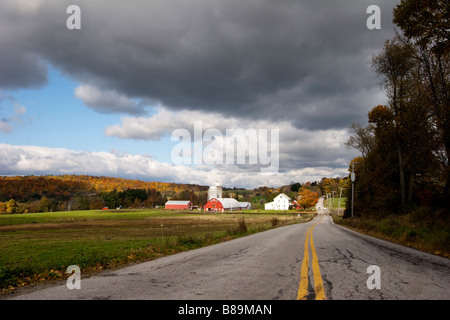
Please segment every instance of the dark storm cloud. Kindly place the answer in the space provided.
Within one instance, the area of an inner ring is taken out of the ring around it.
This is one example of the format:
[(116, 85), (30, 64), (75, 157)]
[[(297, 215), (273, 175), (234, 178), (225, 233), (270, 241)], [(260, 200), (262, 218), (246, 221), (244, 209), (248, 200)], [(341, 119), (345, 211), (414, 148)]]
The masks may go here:
[(47, 84), (47, 74), (48, 70), (46, 66), (37, 55), (30, 52), (23, 51), (19, 52), (0, 46), (0, 88), (11, 89), (40, 87)]
[(85, 85), (109, 92), (114, 91), (127, 97), (158, 103), (173, 110), (186, 109), (216, 112), (239, 118), (289, 120), (297, 127), (311, 129), (348, 127), (353, 121), (364, 121), (377, 96), (374, 76), (368, 67), (368, 59), (392, 34), (392, 0), (376, 1), (382, 10), (382, 30), (370, 30), (366, 29), (366, 9), (373, 1), (350, 0), (346, 1), (326, 0), (317, 1), (263, 0), (220, 0), (77, 1), (82, 13), (81, 30), (69, 30), (65, 27), (67, 2), (34, 0), (35, 6), (30, 9), (17, 4), (25, 1), (7, 1), (0, 3), (0, 42), (1, 66), (7, 76), (1, 76), (0, 86), (7, 88), (27, 87), (45, 84), (47, 71), (41, 61), (47, 61)]

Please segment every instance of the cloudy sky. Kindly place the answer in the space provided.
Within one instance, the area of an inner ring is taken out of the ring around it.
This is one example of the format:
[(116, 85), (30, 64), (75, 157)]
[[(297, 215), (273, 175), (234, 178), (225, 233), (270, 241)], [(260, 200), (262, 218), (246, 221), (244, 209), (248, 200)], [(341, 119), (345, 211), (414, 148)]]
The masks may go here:
[[(377, 85), (376, 75), (370, 70), (370, 58), (394, 33), (391, 10), (401, 1), (385, 0), (138, 0), (123, 1), (103, 0), (1, 0), (0, 5), (0, 175), (79, 174), (102, 175), (156, 181), (209, 184), (219, 180), (226, 186), (247, 187), (274, 186), (346, 175), (349, 161), (358, 153), (345, 147), (349, 126), (354, 122), (365, 125), (369, 109), (386, 101), (385, 94)], [(182, 129), (191, 133), (194, 142), (195, 121), (202, 123), (203, 132), (208, 129), (225, 134), (227, 130), (279, 130), (278, 169), (271, 174), (261, 174), (262, 163), (194, 164), (173, 162), (173, 150), (181, 143), (171, 138), (175, 130)], [(369, 30), (365, 24), (370, 15), (365, 11), (373, 3), (381, 8), (381, 30)], [(81, 9), (81, 29), (69, 30), (66, 24), (71, 15), (65, 11), (73, 3)]]

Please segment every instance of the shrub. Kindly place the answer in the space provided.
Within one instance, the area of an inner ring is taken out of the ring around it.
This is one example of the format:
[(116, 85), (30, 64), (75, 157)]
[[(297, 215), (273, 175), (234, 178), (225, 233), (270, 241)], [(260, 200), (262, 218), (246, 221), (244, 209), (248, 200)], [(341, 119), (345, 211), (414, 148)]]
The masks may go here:
[(236, 227), (227, 229), (227, 234), (229, 235), (237, 235), (242, 234), (247, 232), (247, 226), (245, 222), (245, 220), (243, 217), (238, 220), (238, 224)]
[(180, 246), (184, 246), (189, 248), (191, 247), (195, 247), (203, 244), (203, 240), (197, 237), (195, 237), (191, 235), (187, 236), (182, 236), (178, 237), (176, 243)]
[(238, 230), (242, 233), (247, 232), (247, 227), (245, 221), (246, 220), (242, 217), (243, 218), (239, 219), (239, 223)]
[(272, 227), (274, 227), (280, 224), (280, 222), (278, 218), (272, 218), (271, 221)]

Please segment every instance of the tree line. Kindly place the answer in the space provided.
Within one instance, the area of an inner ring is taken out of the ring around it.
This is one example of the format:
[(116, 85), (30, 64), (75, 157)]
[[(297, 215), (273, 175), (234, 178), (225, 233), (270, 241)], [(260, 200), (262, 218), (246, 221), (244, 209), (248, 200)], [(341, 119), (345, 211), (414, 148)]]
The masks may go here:
[(184, 192), (193, 193), (207, 189), (207, 187), (195, 185), (155, 182), (148, 182), (119, 178), (70, 175), (60, 176), (26, 176), (0, 177), (0, 213), (17, 213), (63, 211), (86, 210), (101, 209), (105, 207), (112, 208), (149, 208), (157, 206), (163, 206), (169, 197), (172, 198)]
[[(380, 86), (385, 89), (389, 104), (375, 106), (368, 114), (368, 126), (353, 124), (351, 128), (352, 135), (346, 143), (348, 147), (355, 148), (361, 152), (361, 156), (353, 160), (350, 168), (354, 167), (356, 174), (354, 212), (406, 213), (419, 208), (434, 208), (436, 212), (448, 214), (450, 203), (450, 168), (449, 164), (450, 142), (450, 103), (449, 82), (450, 62), (449, 58), (450, 48), (449, 40), (450, 32), (450, 2), (442, 0), (431, 1), (407, 0), (401, 2), (394, 10), (393, 22), (400, 28), (394, 37), (386, 41), (383, 48), (372, 57), (371, 68), (378, 76)], [(346, 217), (348, 215), (352, 201), (347, 201)]]
[[(65, 211), (88, 210), (96, 210), (106, 207), (113, 209), (118, 208), (150, 208), (164, 205), (167, 200), (191, 200), (195, 206), (203, 206), (207, 203), (208, 186), (138, 181), (119, 178), (68, 175), (60, 176), (28, 176), (0, 177), (0, 213), (16, 214), (21, 213)], [(346, 196), (348, 189), (348, 177), (343, 178), (324, 178), (319, 181), (300, 183), (294, 183), (276, 188), (264, 186), (256, 188), (252, 190), (235, 188), (224, 188), (224, 197), (231, 197), (241, 201), (251, 202), (258, 207), (263, 208), (263, 204), (272, 201), (279, 193), (284, 193), (294, 200), (298, 201), (302, 208), (308, 208), (314, 206), (319, 196), (332, 193), (337, 197), (342, 190), (342, 196)]]
[(91, 193), (77, 193), (63, 200), (56, 198), (48, 198), (46, 195), (41, 198), (27, 202), (19, 202), (12, 198), (4, 202), (0, 202), (0, 213), (16, 214), (38, 212), (70, 211), (85, 210), (93, 210), (105, 208), (149, 208), (157, 206), (163, 206), (167, 200), (166, 196), (162, 195), (159, 191), (152, 189), (129, 189), (119, 192), (115, 190), (109, 192)]

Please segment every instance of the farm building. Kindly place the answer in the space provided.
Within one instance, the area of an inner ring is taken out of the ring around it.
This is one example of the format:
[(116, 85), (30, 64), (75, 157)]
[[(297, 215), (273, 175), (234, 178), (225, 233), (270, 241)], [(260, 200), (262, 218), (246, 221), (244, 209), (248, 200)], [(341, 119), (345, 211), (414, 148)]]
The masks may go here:
[(212, 198), (206, 203), (205, 207), (205, 211), (221, 211), (219, 212), (228, 211), (241, 211), (242, 209), (240, 204), (236, 199), (230, 198)]
[(193, 206), (193, 204), (191, 201), (185, 200), (170, 200), (165, 203), (165, 209), (183, 209), (192, 210)]
[(292, 204), (291, 199), (286, 195), (282, 193), (275, 197), (273, 201), (265, 204), (265, 210), (289, 210), (289, 206), (293, 205)]
[(240, 206), (241, 206), (242, 210), (251, 210), (252, 208), (252, 204), (249, 202), (239, 202)]
[(207, 199), (208, 201), (214, 198), (219, 199), (217, 198), (222, 198), (222, 187), (220, 183), (218, 182), (214, 183), (216, 184), (210, 186), (208, 190), (208, 197)]

